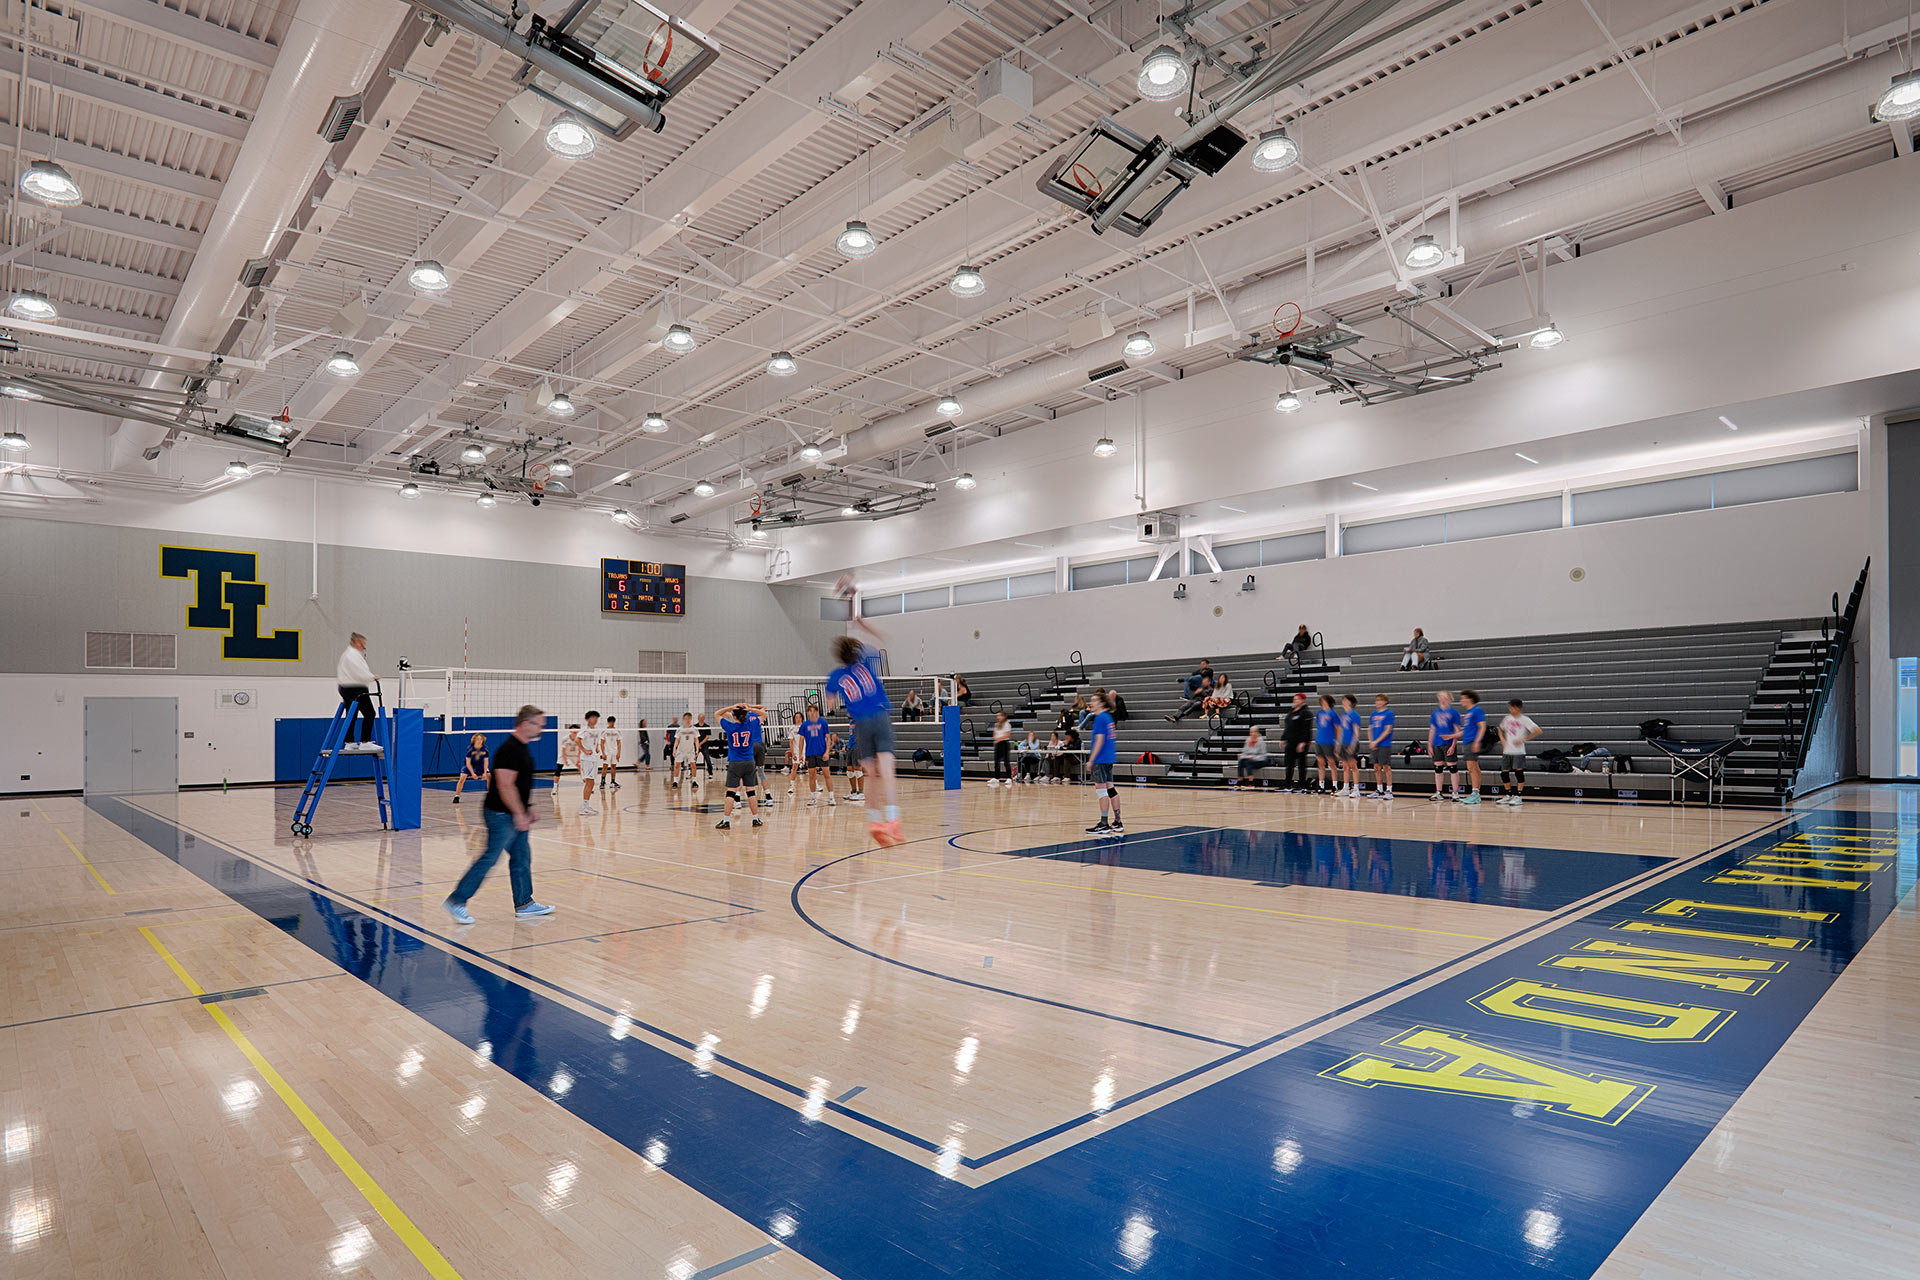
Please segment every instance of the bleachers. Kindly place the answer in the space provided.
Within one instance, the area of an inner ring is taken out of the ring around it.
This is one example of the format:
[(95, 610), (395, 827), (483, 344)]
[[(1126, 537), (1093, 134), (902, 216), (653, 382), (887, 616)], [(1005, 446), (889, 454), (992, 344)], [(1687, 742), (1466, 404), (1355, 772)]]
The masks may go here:
[[(1365, 715), (1376, 692), (1388, 692), (1399, 715), (1398, 748), (1423, 739), (1435, 689), (1478, 689), (1492, 723), (1505, 713), (1507, 699), (1519, 695), (1544, 732), (1530, 746), (1529, 791), (1547, 794), (1667, 798), (1669, 764), (1640, 737), (1641, 722), (1661, 717), (1673, 722), (1673, 736), (1691, 739), (1752, 738), (1728, 763), (1729, 800), (1774, 804), (1791, 778), (1781, 778), (1778, 723), (1791, 712), (1800, 669), (1814, 660), (1819, 637), (1801, 620), (1435, 643), (1439, 670), (1400, 673), (1398, 645), (1345, 650), (1336, 645), (1297, 674), (1271, 653), (1206, 656), (1233, 678), (1239, 705), (1224, 717), (1168, 723), (1164, 718), (1185, 700), (1179, 683), (1198, 662), (1194, 657), (1125, 663), (1088, 662), (1083, 669), (967, 672), (976, 699), (965, 713), (964, 773), (972, 777), (990, 772), (993, 707), (997, 701), (1021, 731), (1032, 721), (1043, 739), (1071, 698), (1101, 685), (1120, 691), (1132, 715), (1120, 732), (1122, 778), (1217, 787), (1231, 774), (1249, 722), (1276, 727), (1293, 690), (1355, 694)], [(1548, 773), (1537, 757), (1543, 749), (1593, 743), (1612, 753), (1613, 772)], [(936, 720), (896, 728), (903, 768), (917, 746), (941, 757), (940, 726)], [(1409, 769), (1396, 754), (1397, 790), (1425, 792), (1433, 776), (1423, 756)], [(1278, 783), (1278, 738), (1264, 781)], [(1497, 782), (1498, 749), (1482, 754)], [(1135, 765), (1143, 751), (1157, 758), (1156, 766)]]

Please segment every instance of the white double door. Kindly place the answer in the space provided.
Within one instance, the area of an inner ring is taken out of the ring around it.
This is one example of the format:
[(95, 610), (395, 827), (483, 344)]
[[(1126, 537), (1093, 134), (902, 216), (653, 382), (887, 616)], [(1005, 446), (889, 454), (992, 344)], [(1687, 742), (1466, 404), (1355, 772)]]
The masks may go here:
[(149, 697), (90, 697), (85, 698), (85, 751), (84, 788), (87, 795), (115, 795), (171, 793), (178, 789), (178, 703), (176, 698)]

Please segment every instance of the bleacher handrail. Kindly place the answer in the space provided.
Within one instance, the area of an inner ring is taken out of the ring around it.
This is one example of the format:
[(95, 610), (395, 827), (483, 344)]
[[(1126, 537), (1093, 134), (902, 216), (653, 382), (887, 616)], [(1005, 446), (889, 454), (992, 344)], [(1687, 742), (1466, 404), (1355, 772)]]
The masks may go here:
[(1871, 564), (1870, 556), (1859, 573), (1843, 612), (1837, 591), (1831, 597), (1834, 613), (1830, 631), (1827, 618), (1822, 620), (1822, 635), (1825, 648), (1818, 665), (1818, 676), (1808, 697), (1808, 703), (1801, 713), (1801, 724), (1793, 759), (1793, 773), (1805, 767), (1813, 738), (1831, 695), (1856, 625)]

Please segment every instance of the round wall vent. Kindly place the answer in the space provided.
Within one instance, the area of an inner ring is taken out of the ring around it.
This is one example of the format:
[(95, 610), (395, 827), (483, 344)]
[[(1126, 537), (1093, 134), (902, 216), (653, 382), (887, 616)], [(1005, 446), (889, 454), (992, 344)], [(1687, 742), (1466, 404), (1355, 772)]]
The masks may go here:
[(1569, 576), (1570, 580), (1576, 583), (1582, 582), (1586, 579), (1587, 571), (1582, 567), (1574, 567), (1569, 572)]
[(973, 637), (976, 641), (981, 638), (981, 632), (976, 629), (973, 633)]
[(1212, 612), (1214, 617), (1218, 618), (1224, 616), (1224, 611), (1223, 607), (1219, 605), (1215, 605)]

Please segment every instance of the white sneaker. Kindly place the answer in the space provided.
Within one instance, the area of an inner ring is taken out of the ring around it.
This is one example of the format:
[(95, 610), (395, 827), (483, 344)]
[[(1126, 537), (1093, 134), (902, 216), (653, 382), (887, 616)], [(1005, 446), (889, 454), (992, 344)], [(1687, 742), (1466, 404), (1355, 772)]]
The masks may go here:
[(578, 812), (579, 816), (596, 816), (598, 811), (590, 806), (582, 806)]
[(815, 798), (810, 795), (806, 802), (806, 807), (815, 807), (817, 802)]
[(826, 805), (829, 807), (836, 807), (837, 802), (833, 796), (829, 794), (826, 799)]
[(999, 784), (998, 779), (989, 779), (987, 785), (990, 788), (998, 787)]
[(552, 906), (535, 902), (530, 902), (525, 905), (516, 909), (515, 914), (517, 918), (532, 918), (551, 914), (555, 911)]

